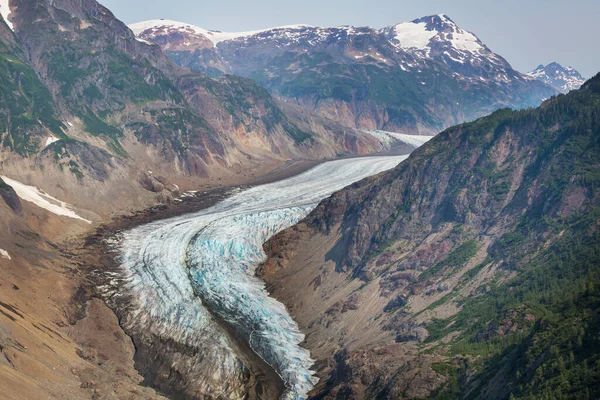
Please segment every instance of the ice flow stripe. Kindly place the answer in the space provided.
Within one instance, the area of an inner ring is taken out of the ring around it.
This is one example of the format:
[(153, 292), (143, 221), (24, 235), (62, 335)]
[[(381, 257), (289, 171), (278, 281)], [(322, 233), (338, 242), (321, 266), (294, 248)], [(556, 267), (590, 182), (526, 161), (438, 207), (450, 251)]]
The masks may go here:
[[(286, 399), (304, 399), (317, 381), (310, 369), (313, 363), (309, 353), (298, 344), (304, 340), (304, 336), (283, 305), (268, 295), (263, 282), (254, 276), (255, 268), (266, 259), (262, 246), (271, 236), (303, 219), (323, 198), (361, 179), (395, 167), (408, 156), (370, 157), (334, 161), (322, 164), (300, 175), (281, 181), (245, 190), (203, 211), (145, 225), (127, 232), (123, 235), (121, 261), (129, 276), (129, 289), (138, 299), (137, 317), (150, 322), (147, 329), (155, 329), (187, 343), (201, 342), (210, 318), (205, 306), (226, 321), (249, 342), (251, 348), (276, 370), (283, 379), (287, 387)], [(228, 352), (224, 342), (223, 349), (217, 351)]]

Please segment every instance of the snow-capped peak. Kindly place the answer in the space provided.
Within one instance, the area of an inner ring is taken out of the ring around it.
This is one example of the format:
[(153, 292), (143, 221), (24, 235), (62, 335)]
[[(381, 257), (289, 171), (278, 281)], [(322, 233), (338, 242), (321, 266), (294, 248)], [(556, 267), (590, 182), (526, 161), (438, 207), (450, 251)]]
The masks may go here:
[(482, 51), (486, 49), (482, 42), (472, 33), (459, 28), (445, 13), (421, 18), (408, 22), (398, 24), (391, 27), (394, 35), (391, 39), (392, 43), (404, 49), (408, 49), (423, 50), (429, 53), (429, 49), (437, 43), (441, 43), (449, 45), (457, 51), (474, 53)]
[(541, 64), (536, 69), (529, 73), (532, 77), (545, 83), (564, 93), (577, 89), (586, 81), (577, 70), (570, 66), (566, 68), (555, 62), (545, 65)]
[(208, 30), (186, 23), (162, 19), (160, 20), (154, 20), (135, 23), (129, 26), (136, 36), (146, 39), (151, 39), (154, 33), (159, 33), (164, 30), (168, 29), (172, 29), (204, 36), (212, 42), (214, 46), (221, 42), (260, 34), (265, 32), (281, 30), (298, 30), (311, 27), (307, 25), (291, 25), (251, 31), (239, 32), (225, 32), (213, 30)]

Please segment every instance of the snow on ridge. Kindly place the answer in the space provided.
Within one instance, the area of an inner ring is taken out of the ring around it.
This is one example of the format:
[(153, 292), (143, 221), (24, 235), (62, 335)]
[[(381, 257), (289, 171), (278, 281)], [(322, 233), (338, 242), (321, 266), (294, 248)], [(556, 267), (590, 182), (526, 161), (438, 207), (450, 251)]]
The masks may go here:
[(8, 252), (6, 250), (0, 249), (0, 258), (1, 258), (5, 259), (10, 260), (12, 259)]
[(362, 132), (364, 132), (368, 134), (377, 138), (381, 142), (383, 146), (387, 148), (391, 148), (399, 144), (406, 144), (417, 148), (423, 145), (433, 138), (435, 136), (415, 135), (397, 133), (379, 130), (366, 130)]
[(11, 12), (9, 5), (9, 0), (0, 0), (0, 13), (8, 26), (13, 32), (14, 30), (13, 25), (11, 21), (9, 19)]
[(230, 40), (257, 35), (266, 32), (278, 30), (296, 30), (306, 28), (310, 28), (311, 26), (302, 24), (294, 25), (290, 25), (258, 30), (241, 32), (225, 32), (205, 29), (194, 25), (176, 21), (168, 20), (150, 20), (132, 24), (128, 26), (133, 32), (137, 36), (151, 29), (157, 30), (163, 28), (172, 28), (189, 30), (196, 34), (202, 35), (212, 41), (215, 46), (219, 43)]
[(14, 189), (19, 198), (25, 201), (30, 202), (56, 215), (63, 216), (83, 221), (91, 225), (92, 222), (81, 217), (74, 212), (71, 205), (55, 198), (44, 192), (40, 189), (36, 187), (27, 185), (4, 176), (0, 176), (4, 181)]
[(450, 41), (454, 48), (465, 51), (475, 52), (483, 48), (478, 38), (473, 34), (467, 31), (465, 31), (457, 27), (455, 31), (452, 35), (454, 37)]
[(577, 70), (570, 66), (566, 68), (555, 62), (554, 62), (544, 66), (543, 64), (538, 66), (535, 70), (531, 71), (527, 75), (532, 78), (545, 83), (564, 93), (580, 88), (585, 82), (585, 80)]
[[(458, 27), (446, 14), (438, 14), (409, 22), (405, 22), (376, 31), (381, 32), (388, 30), (392, 30), (392, 37), (391, 42), (397, 47), (408, 50), (418, 50), (425, 51), (428, 55), (432, 40), (446, 42), (459, 52), (479, 53), (485, 47), (475, 35)], [(206, 37), (216, 46), (220, 43), (231, 40), (246, 38), (268, 32), (285, 31), (289, 39), (294, 39), (287, 33), (291, 31), (311, 28), (322, 40), (336, 30), (345, 30), (348, 35), (357, 35), (364, 33), (360, 28), (348, 25), (344, 25), (331, 28), (316, 27), (302, 24), (292, 25), (242, 32), (225, 32), (214, 30), (209, 30), (187, 23), (170, 20), (150, 20), (132, 24), (128, 26), (138, 38), (151, 39), (153, 34), (158, 35), (161, 31), (169, 28), (187, 32)], [(431, 26), (440, 24), (444, 27), (443, 32)]]

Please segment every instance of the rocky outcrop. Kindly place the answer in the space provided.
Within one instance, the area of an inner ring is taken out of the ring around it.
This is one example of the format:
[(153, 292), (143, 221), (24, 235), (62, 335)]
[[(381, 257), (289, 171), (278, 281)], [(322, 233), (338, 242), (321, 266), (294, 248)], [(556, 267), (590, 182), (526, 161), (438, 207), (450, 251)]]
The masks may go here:
[(7, 184), (0, 178), (0, 196), (9, 207), (18, 215), (22, 215), (22, 207), (20, 199), (14, 190), (11, 186)]
[[(577, 91), (545, 102), (538, 110), (517, 111), (503, 110), (474, 122), (447, 130), (416, 151), (395, 170), (360, 182), (324, 200), (302, 223), (273, 237), (264, 247), (269, 256), (261, 271), (273, 295), (285, 303), (307, 334), (307, 345), (318, 362), (320, 376), (331, 380), (314, 391), (317, 396), (350, 398), (427, 398), (448, 390), (481, 391), (488, 397), (500, 399), (525, 388), (512, 378), (498, 391), (493, 377), (483, 374), (485, 362), (459, 366), (472, 355), (472, 343), (484, 343), (486, 355), (504, 357), (502, 362), (514, 362), (519, 371), (531, 371), (540, 365), (526, 363), (504, 347), (493, 348), (492, 343), (518, 343), (533, 353), (543, 350), (531, 344), (553, 335), (557, 341), (566, 340), (559, 329), (534, 323), (546, 313), (562, 315), (565, 305), (573, 301), (590, 312), (595, 308), (584, 300), (596, 281), (595, 275), (581, 276), (573, 287), (568, 276), (599, 272), (588, 263), (596, 245), (600, 195), (596, 186), (598, 150), (600, 79), (598, 75)], [(430, 383), (421, 382), (419, 393), (409, 393), (396, 377), (417, 372)], [(347, 367), (358, 356), (379, 379), (364, 379), (364, 370)], [(369, 351), (378, 347), (402, 350), (381, 355)], [(421, 365), (424, 356), (434, 357), (431, 366)], [(562, 252), (573, 244), (578, 249), (568, 256)], [(542, 390), (540, 381), (525, 380), (529, 384)], [(410, 359), (401, 367), (390, 360)], [(460, 360), (449, 360), (450, 354), (460, 354)], [(556, 307), (547, 304), (546, 296), (551, 296)], [(547, 289), (535, 288), (544, 281)], [(462, 378), (449, 370), (460, 370)], [(562, 253), (560, 264), (554, 257)], [(353, 307), (343, 307), (350, 299)], [(394, 368), (393, 374), (381, 369)], [(426, 344), (420, 351), (417, 342)]]

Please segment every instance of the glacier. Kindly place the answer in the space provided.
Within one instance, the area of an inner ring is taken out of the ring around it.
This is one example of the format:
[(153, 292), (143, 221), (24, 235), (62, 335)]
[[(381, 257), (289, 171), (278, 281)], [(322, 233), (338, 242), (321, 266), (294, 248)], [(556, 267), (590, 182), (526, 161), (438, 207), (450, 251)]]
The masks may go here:
[(269, 296), (263, 281), (255, 276), (255, 270), (266, 258), (262, 245), (274, 234), (297, 223), (311, 212), (322, 199), (343, 188), (366, 177), (391, 169), (409, 156), (368, 157), (338, 160), (321, 164), (304, 173), (284, 180), (239, 191), (212, 207), (193, 213), (147, 224), (121, 233), (114, 243), (122, 272), (114, 273), (113, 287), (100, 288), (112, 297), (129, 296), (129, 303), (122, 324), (210, 352), (204, 356), (209, 370), (202, 370), (215, 382), (223, 377), (235, 376), (240, 364), (221, 326), (215, 322), (215, 316), (230, 325), (262, 359), (277, 371), (286, 386), (285, 399), (305, 399), (318, 380), (311, 370), (313, 363), (309, 351), (301, 347), (304, 337), (283, 304)]

